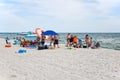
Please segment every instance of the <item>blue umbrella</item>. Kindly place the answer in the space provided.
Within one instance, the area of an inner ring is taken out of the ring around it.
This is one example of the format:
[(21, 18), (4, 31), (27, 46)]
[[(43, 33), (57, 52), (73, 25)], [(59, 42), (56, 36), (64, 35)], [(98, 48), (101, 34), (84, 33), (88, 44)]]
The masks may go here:
[(52, 30), (48, 30), (46, 31), (41, 34), (46, 35), (57, 35), (59, 34)]

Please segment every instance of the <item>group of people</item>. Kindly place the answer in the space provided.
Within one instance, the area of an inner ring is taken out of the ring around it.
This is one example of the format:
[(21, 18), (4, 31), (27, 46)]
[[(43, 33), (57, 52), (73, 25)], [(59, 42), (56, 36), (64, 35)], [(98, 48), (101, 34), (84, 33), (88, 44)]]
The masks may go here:
[[(67, 47), (82, 48), (87, 48), (91, 47), (92, 48), (96, 48), (100, 47), (100, 46), (99, 42), (94, 42), (92, 39), (92, 37), (89, 37), (87, 33), (85, 36), (85, 37), (84, 41), (83, 41), (76, 36), (77, 35), (71, 35), (73, 34), (69, 33), (67, 35), (67, 46), (66, 44)], [(37, 46), (36, 45), (40, 48), (42, 48), (46, 47), (46, 46), (45, 42), (46, 40), (46, 36), (45, 35), (41, 35), (41, 37), (37, 37), (37, 39), (33, 41), (27, 40), (24, 39), (26, 38), (20, 38), (22, 37), (18, 38), (19, 37), (14, 38), (14, 44), (13, 42), (14, 46), (16, 44), (20, 44), (21, 48), (22, 47)], [(50, 38), (49, 39), (50, 43), (47, 47), (48, 48), (57, 48), (55, 47), (59, 48), (59, 39), (58, 35), (52, 35), (48, 37)], [(6, 44), (9, 44), (9, 40), (8, 42), (9, 38), (7, 36), (6, 40)]]
[(32, 41), (33, 40), (27, 40), (24, 38), (20, 37), (16, 37), (15, 39), (14, 37), (13, 44), (14, 45), (20, 45), (20, 47), (28, 47), (32, 45), (34, 45), (38, 42), (36, 40)]
[[(56, 35), (51, 36), (53, 35), (49, 36), (50, 43), (49, 47), (53, 48), (57, 48), (55, 47), (59, 48), (59, 37)], [(37, 37), (37, 41), (39, 46), (42, 47), (46, 46), (45, 45), (46, 36), (45, 35), (41, 35), (41, 39), (40, 37)]]
[(82, 44), (82, 41), (76, 36), (69, 33), (68, 32), (67, 39), (67, 47), (72, 47), (72, 46), (76, 48), (80, 48)]
[(25, 38), (21, 38), (21, 39), (16, 38), (16, 40), (20, 40), (20, 46), (23, 47), (36, 46), (38, 46), (40, 48), (45, 48), (47, 46), (48, 48), (49, 46), (55, 48), (58, 47), (59, 49), (59, 39), (57, 35), (53, 36), (51, 36), (49, 37), (50, 43), (50, 45), (48, 46), (45, 44), (46, 38), (46, 36), (45, 35), (41, 35), (41, 37), (37, 37), (37, 39), (35, 40), (25, 40)]
[[(14, 40), (13, 41), (13, 45), (20, 45), (20, 47), (24, 47), (35, 46), (36, 48), (36, 46), (44, 48), (46, 46), (45, 42), (46, 40), (46, 36), (45, 35), (41, 35), (41, 37), (37, 37), (37, 39), (33, 40), (26, 40), (26, 39), (21, 37), (17, 37), (13, 38)], [(58, 35), (53, 35), (49, 36), (49, 38), (50, 43), (51, 44), (47, 45), (47, 47), (54, 48), (59, 48), (59, 39)], [(6, 44), (10, 44), (9, 39), (7, 36), (5, 39), (6, 40)]]
[(69, 33), (68, 32), (67, 39), (67, 47), (72, 47), (79, 48), (84, 47), (82, 48), (87, 48), (91, 47), (92, 48), (96, 48), (100, 47), (100, 46), (99, 42), (96, 42), (92, 40), (92, 37), (89, 37), (87, 33), (85, 36), (85, 37), (84, 41), (83, 41), (76, 36), (77, 35), (73, 35)]
[(89, 37), (88, 34), (85, 36), (85, 42), (87, 47), (92, 47), (93, 43), (92, 37)]
[(85, 42), (87, 47), (91, 47), (93, 49), (99, 48), (100, 47), (100, 43), (98, 42), (93, 41), (91, 36), (90, 38), (87, 33), (87, 35), (85, 37)]

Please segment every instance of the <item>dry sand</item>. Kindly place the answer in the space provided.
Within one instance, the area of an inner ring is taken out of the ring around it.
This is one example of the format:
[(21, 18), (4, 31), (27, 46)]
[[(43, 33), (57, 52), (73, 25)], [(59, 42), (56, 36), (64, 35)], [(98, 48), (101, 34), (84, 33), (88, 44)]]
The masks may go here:
[(97, 49), (85, 49), (81, 48), (77, 49), (68, 49), (62, 45), (61, 48), (60, 48), (48, 50), (27, 49), (27, 53), (20, 54), (18, 53), (14, 53), (20, 49), (24, 49), (26, 48), (22, 48), (17, 45), (12, 45), (12, 47), (10, 48), (5, 48), (5, 40), (1, 39), (0, 40), (0, 80), (120, 80), (120, 51), (108, 49), (101, 49), (103, 48)]

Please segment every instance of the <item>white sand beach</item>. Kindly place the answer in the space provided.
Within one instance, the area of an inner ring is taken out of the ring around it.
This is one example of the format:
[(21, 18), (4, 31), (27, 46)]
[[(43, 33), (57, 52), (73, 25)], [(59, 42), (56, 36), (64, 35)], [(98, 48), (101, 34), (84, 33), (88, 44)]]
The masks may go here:
[(19, 45), (12, 45), (12, 47), (10, 48), (5, 48), (5, 41), (4, 39), (0, 39), (0, 80), (120, 80), (120, 51), (109, 49), (105, 49), (101, 48), (97, 49), (88, 49), (82, 48), (77, 49), (71, 48), (73, 49), (68, 49), (63, 45), (62, 44), (60, 48), (47, 50), (28, 49), (27, 50), (26, 48), (27, 52), (22, 54), (16, 53), (14, 53), (20, 49), (26, 49), (24, 48), (19, 47)]

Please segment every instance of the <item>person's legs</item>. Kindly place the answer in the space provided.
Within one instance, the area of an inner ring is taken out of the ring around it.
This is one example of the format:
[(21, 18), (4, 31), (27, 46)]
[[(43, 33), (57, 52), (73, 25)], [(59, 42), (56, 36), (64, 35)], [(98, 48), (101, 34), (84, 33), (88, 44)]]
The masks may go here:
[(6, 44), (8, 44), (8, 41), (6, 39)]

